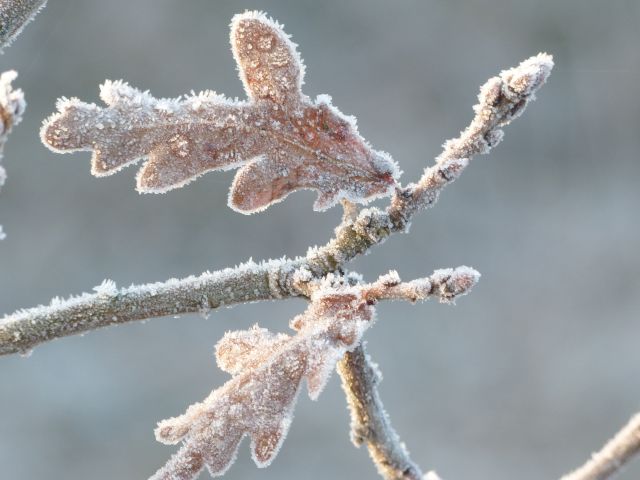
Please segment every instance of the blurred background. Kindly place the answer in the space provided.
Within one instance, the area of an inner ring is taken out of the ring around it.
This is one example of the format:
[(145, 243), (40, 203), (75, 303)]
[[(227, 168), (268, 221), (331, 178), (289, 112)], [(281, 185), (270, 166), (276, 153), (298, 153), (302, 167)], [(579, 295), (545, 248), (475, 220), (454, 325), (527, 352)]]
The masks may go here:
[[(468, 125), (479, 86), (489, 77), (542, 50), (554, 54), (557, 67), (534, 105), (506, 131), (505, 141), (488, 157), (476, 158), (462, 178), (445, 191), (437, 207), (415, 218), (410, 235), (398, 235), (351, 266), (371, 279), (395, 267), (406, 280), (430, 273), (435, 268), (469, 264), (484, 274), (477, 288), (454, 307), (436, 304), (381, 304), (378, 324), (367, 334), (368, 349), (385, 374), (380, 390), (393, 422), (417, 462), (447, 479), (554, 479), (580, 464), (640, 408), (640, 228), (638, 213), (640, 205), (640, 3), (636, 0), (579, 0), (522, 2), (501, 0), (352, 1), (52, 0), (0, 59), (0, 69), (16, 68), (28, 102), (26, 117), (9, 138), (4, 161), (9, 177), (0, 195), (0, 221), (9, 237), (0, 244), (0, 311), (9, 312), (91, 289), (108, 277), (122, 286), (184, 276), (256, 259), (304, 254), (308, 246), (326, 242), (341, 214), (339, 207), (323, 214), (310, 213), (314, 194), (302, 191), (264, 213), (248, 217), (233, 213), (225, 204), (233, 172), (208, 174), (186, 188), (160, 196), (136, 194), (133, 167), (103, 180), (89, 175), (89, 153), (59, 156), (42, 147), (37, 131), (60, 95), (98, 102), (98, 86), (105, 79), (123, 79), (158, 96), (170, 97), (209, 88), (233, 97), (244, 95), (229, 48), (228, 25), (233, 13), (261, 8), (286, 25), (307, 64), (305, 94), (329, 93), (343, 112), (357, 116), (361, 133), (377, 148), (390, 152), (403, 168), (405, 183), (415, 179), (440, 151), (440, 144)], [(0, 461), (3, 479), (146, 479), (176, 450), (156, 443), (152, 433), (157, 421), (180, 413), (228, 378), (214, 364), (213, 346), (226, 330), (245, 328), (255, 323), (283, 332), (305, 303), (295, 300), (242, 306), (215, 312), (207, 320), (197, 315), (158, 319), (103, 330), (42, 345), (28, 358), (0, 358)], [(316, 403), (301, 395), (289, 437), (270, 469), (257, 471), (245, 442), (226, 479), (378, 478), (365, 450), (352, 449), (348, 436), (348, 415), (337, 376)], [(640, 478), (640, 460), (618, 477), (623, 480)]]

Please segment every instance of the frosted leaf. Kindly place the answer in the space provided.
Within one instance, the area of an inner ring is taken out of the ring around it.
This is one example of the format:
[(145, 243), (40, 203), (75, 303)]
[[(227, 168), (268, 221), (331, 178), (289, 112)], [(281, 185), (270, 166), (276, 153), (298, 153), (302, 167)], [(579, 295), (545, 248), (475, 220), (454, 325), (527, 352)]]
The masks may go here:
[(256, 326), (248, 330), (227, 333), (215, 348), (219, 367), (235, 376), (213, 392), (203, 402), (191, 405), (183, 415), (160, 422), (155, 432), (158, 441), (169, 444), (183, 443), (178, 452), (151, 479), (156, 480), (191, 480), (206, 466), (212, 476), (221, 476), (234, 461), (239, 443), (246, 434), (251, 438), (252, 457), (258, 467), (267, 466), (276, 455), (289, 429), (296, 399), (301, 388), (302, 380), (306, 378), (310, 397), (315, 400), (328, 380), (337, 362), (345, 352), (357, 347), (364, 332), (373, 322), (375, 311), (356, 287), (345, 287), (332, 291), (320, 291), (314, 295), (308, 309), (290, 323), (296, 335), (275, 334)]
[(253, 11), (238, 15), (233, 18), (231, 24), (231, 45), (234, 58), (239, 66), (240, 76), (248, 96), (256, 100), (262, 99), (285, 105), (295, 104), (300, 101), (302, 94), (301, 89), (304, 73), (304, 66), (302, 60), (296, 50), (296, 46), (283, 30), (282, 26), (262, 13)]
[(274, 352), (277, 348), (290, 339), (289, 335), (281, 334), (274, 334), (266, 329), (255, 326), (248, 330), (228, 332), (216, 345), (216, 359), (219, 367), (224, 371), (233, 375), (237, 374), (244, 370), (252, 368), (258, 365), (263, 361), (264, 354), (268, 352)]
[(229, 196), (229, 206), (245, 214), (261, 211), (297, 190), (310, 189), (318, 192), (314, 210), (325, 210), (343, 199), (363, 203), (392, 193), (400, 172), (389, 155), (375, 150), (359, 135), (354, 118), (346, 116), (333, 106), (328, 96), (323, 95), (312, 101), (300, 91), (305, 69), (295, 47), (280, 25), (259, 12), (247, 12), (234, 17), (231, 24), (231, 45), (249, 100), (243, 101), (231, 100), (211, 92), (174, 99), (157, 99), (120, 81), (107, 81), (102, 85), (100, 95), (107, 107), (102, 107), (75, 99), (60, 99), (57, 104), (58, 112), (45, 121), (41, 131), (42, 141), (55, 152), (92, 151), (92, 173), (97, 176), (109, 175), (141, 159), (146, 161), (137, 174), (137, 190), (159, 193), (181, 187), (207, 172), (241, 167), (234, 179)]
[(101, 284), (93, 288), (93, 289), (99, 297), (112, 297), (118, 294), (117, 284), (112, 280), (106, 278)]

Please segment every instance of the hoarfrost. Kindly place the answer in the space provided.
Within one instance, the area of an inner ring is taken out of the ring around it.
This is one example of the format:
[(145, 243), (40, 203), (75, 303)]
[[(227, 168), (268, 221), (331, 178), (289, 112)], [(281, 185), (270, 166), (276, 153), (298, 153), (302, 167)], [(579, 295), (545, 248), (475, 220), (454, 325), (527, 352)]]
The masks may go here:
[(212, 476), (222, 475), (234, 461), (240, 441), (247, 435), (251, 437), (252, 458), (258, 467), (265, 467), (273, 460), (285, 438), (292, 420), (293, 410), (303, 379), (306, 379), (309, 396), (315, 400), (326, 384), (337, 362), (345, 352), (357, 347), (364, 332), (374, 321), (374, 309), (354, 286), (316, 292), (308, 309), (290, 322), (296, 335), (274, 334), (256, 325), (247, 331), (228, 332), (216, 346), (216, 356), (219, 367), (233, 376), (226, 384), (214, 391), (203, 402), (191, 405), (183, 415), (160, 422), (155, 432), (158, 441), (169, 444), (184, 443), (179, 451), (151, 479), (192, 479), (206, 466)]
[(260, 12), (246, 12), (234, 17), (231, 23), (231, 46), (247, 95), (248, 101), (232, 100), (208, 91), (176, 99), (158, 99), (121, 81), (107, 81), (101, 86), (100, 96), (107, 106), (101, 107), (74, 99), (60, 99), (57, 104), (58, 112), (44, 122), (41, 132), (42, 141), (55, 152), (92, 151), (92, 173), (96, 176), (110, 175), (142, 159), (146, 159), (137, 176), (137, 190), (143, 193), (161, 193), (184, 186), (206, 172), (239, 168), (231, 187), (228, 204), (233, 209), (246, 214), (262, 211), (297, 190), (310, 189), (319, 192), (313, 209), (323, 211), (344, 199), (362, 204), (393, 193), (400, 171), (388, 154), (374, 150), (359, 134), (354, 117), (344, 115), (332, 105), (329, 95), (320, 95), (314, 102), (302, 93), (304, 66), (294, 44), (279, 24)]
[(105, 279), (101, 284), (93, 288), (96, 293), (98, 297), (112, 297), (117, 295), (118, 291), (116, 284), (113, 280)]
[[(26, 107), (26, 103), (24, 99), (24, 95), (21, 89), (14, 89), (11, 82), (17, 78), (17, 72), (12, 70), (4, 72), (0, 76), (0, 161), (2, 161), (4, 145), (13, 126), (18, 124), (22, 119), (23, 114)], [(6, 171), (0, 164), (0, 187), (3, 186), (6, 180)], [(0, 224), (0, 240), (3, 240), (6, 236)], [(1, 8), (0, 6), (0, 14), (2, 14)]]
[(46, 4), (46, 0), (3, 0), (0, 4), (0, 53), (2, 53), (2, 49), (10, 45), (13, 41), (21, 32), (26, 25), (31, 22), (36, 15)]

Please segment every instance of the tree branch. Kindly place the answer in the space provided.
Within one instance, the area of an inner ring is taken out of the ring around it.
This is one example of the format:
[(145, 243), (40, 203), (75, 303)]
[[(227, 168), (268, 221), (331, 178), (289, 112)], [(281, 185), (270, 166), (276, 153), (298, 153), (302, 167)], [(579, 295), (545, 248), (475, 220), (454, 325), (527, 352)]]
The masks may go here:
[(318, 275), (327, 272), (334, 271), (357, 256), (365, 253), (372, 247), (381, 243), (393, 233), (406, 232), (414, 214), (435, 204), (442, 190), (460, 176), (474, 155), (486, 154), (502, 140), (503, 132), (501, 128), (519, 116), (530, 102), (535, 99), (535, 93), (546, 81), (553, 67), (553, 61), (550, 55), (541, 53), (524, 61), (518, 66), (488, 80), (480, 89), (479, 102), (474, 108), (476, 114), (471, 123), (458, 138), (447, 141), (444, 145), (444, 151), (436, 160), (435, 165), (426, 169), (420, 180), (396, 191), (388, 208), (384, 212), (378, 209), (364, 209), (354, 221), (349, 214), (336, 229), (335, 237), (324, 246), (308, 252), (307, 260), (311, 271)]
[(347, 352), (343, 358), (338, 364), (338, 371), (342, 381), (342, 387), (346, 394), (351, 415), (351, 439), (353, 444), (358, 447), (366, 443), (370, 455), (381, 476), (387, 480), (421, 480), (423, 475), (419, 466), (410, 459), (408, 451), (391, 425), (390, 420), (384, 408), (377, 389), (377, 385), (381, 379), (380, 373), (365, 352), (364, 347), (360, 346), (351, 352)]
[(582, 466), (576, 470), (562, 477), (561, 480), (604, 480), (611, 477), (614, 474), (624, 465), (636, 455), (640, 453), (640, 414), (636, 414), (599, 452), (594, 453), (590, 459)]
[[(347, 352), (337, 367), (347, 399), (351, 415), (351, 440), (358, 447), (366, 443), (370, 455), (380, 474), (386, 480), (423, 480), (423, 474), (419, 466), (410, 459), (408, 451), (391, 425), (390, 420), (385, 410), (378, 391), (377, 386), (381, 380), (381, 375), (377, 367), (366, 353), (363, 346), (359, 346), (351, 352)], [(441, 302), (451, 303), (458, 297), (466, 294), (479, 278), (478, 272), (467, 267), (459, 267), (455, 269), (438, 270), (428, 278), (402, 283), (396, 272), (390, 272), (367, 288), (366, 297), (372, 300), (407, 300), (411, 301), (424, 300), (432, 296), (437, 296)], [(437, 478), (433, 472), (430, 478)]]
[(21, 310), (0, 320), (0, 355), (28, 352), (38, 344), (55, 339), (96, 329), (102, 327), (151, 318), (197, 312), (205, 313), (224, 305), (288, 297), (293, 293), (291, 285), (287, 286), (280, 275), (293, 269), (296, 263), (285, 260), (277, 260), (256, 264), (250, 261), (237, 267), (177, 280), (173, 279), (166, 282), (134, 286), (118, 290), (113, 282), (108, 280), (94, 289), (96, 293), (82, 295), (65, 300), (54, 299), (50, 305)]
[(539, 54), (489, 80), (481, 89), (475, 117), (470, 125), (459, 138), (445, 142), (444, 151), (418, 182), (397, 190), (385, 212), (375, 208), (362, 210), (357, 216), (351, 209), (336, 229), (334, 237), (324, 246), (310, 249), (305, 258), (286, 259), (205, 274), (200, 277), (128, 288), (105, 298), (94, 295), (83, 295), (64, 302), (55, 301), (48, 306), (19, 311), (0, 320), (0, 355), (28, 351), (40, 343), (110, 325), (163, 316), (195, 312), (204, 307), (212, 309), (217, 306), (302, 295), (306, 296), (304, 277), (309, 281), (339, 270), (349, 261), (381, 243), (392, 234), (406, 232), (413, 214), (433, 205), (444, 187), (455, 180), (467, 166), (472, 155), (488, 153), (502, 138), (502, 128), (521, 113), (547, 79), (553, 65), (551, 55)]
[(21, 32), (25, 25), (29, 23), (35, 16), (46, 4), (46, 0), (2, 0), (0, 3), (0, 51), (11, 43)]

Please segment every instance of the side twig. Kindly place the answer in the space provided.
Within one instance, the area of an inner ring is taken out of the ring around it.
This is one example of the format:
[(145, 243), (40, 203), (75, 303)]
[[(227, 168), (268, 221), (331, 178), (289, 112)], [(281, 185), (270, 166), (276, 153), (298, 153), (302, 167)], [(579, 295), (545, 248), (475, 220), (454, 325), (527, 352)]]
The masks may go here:
[[(197, 311), (206, 297), (205, 306), (211, 307), (301, 295), (306, 296), (305, 289), (298, 286), (296, 275), (302, 271), (309, 273), (309, 280), (320, 279), (329, 273), (338, 271), (348, 262), (386, 240), (392, 233), (405, 233), (414, 214), (431, 206), (436, 202), (441, 191), (461, 174), (473, 155), (487, 153), (503, 137), (501, 128), (520, 114), (549, 76), (553, 63), (551, 55), (541, 54), (531, 58), (491, 79), (481, 88), (475, 118), (458, 139), (448, 141), (434, 166), (427, 168), (420, 181), (397, 190), (385, 212), (372, 207), (362, 210), (354, 220), (354, 212), (350, 212), (336, 229), (334, 238), (323, 246), (310, 249), (306, 257), (290, 260), (270, 261), (250, 269), (241, 268), (203, 275), (195, 287), (192, 279), (132, 287), (111, 296), (108, 300), (100, 299), (95, 295), (84, 295), (65, 302), (53, 302), (48, 306), (19, 311), (0, 320), (0, 355), (28, 351), (39, 343), (109, 325), (169, 315), (175, 315)], [(223, 280), (209, 280), (222, 276)], [(181, 292), (176, 298), (176, 289)]]
[(380, 398), (377, 388), (380, 379), (380, 375), (376, 367), (365, 352), (361, 345), (351, 352), (347, 352), (343, 358), (338, 364), (338, 370), (347, 399), (351, 415), (351, 439), (353, 444), (358, 447), (366, 443), (370, 455), (381, 476), (387, 480), (421, 480), (423, 476), (419, 466), (412, 461), (406, 448), (393, 428)]
[(278, 275), (282, 272), (289, 272), (296, 264), (283, 259), (257, 264), (249, 262), (234, 268), (181, 279), (117, 289), (114, 282), (107, 280), (94, 289), (96, 293), (82, 295), (65, 300), (55, 299), (48, 305), (18, 311), (0, 321), (0, 355), (28, 352), (41, 343), (107, 326), (151, 318), (197, 312), (208, 314), (210, 310), (239, 303), (282, 298), (292, 296), (291, 286), (287, 287)]
[(582, 466), (576, 470), (562, 477), (561, 480), (604, 480), (609, 478), (613, 475), (637, 454), (640, 454), (640, 414), (636, 414), (601, 450), (593, 454), (591, 458)]

